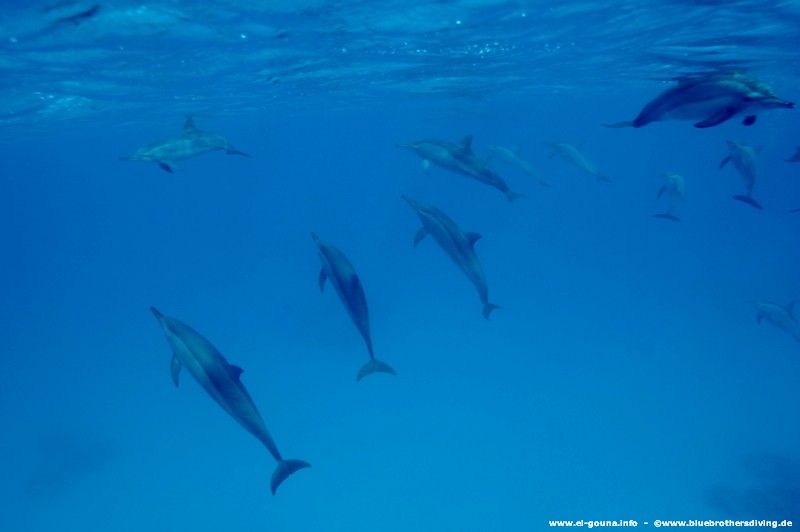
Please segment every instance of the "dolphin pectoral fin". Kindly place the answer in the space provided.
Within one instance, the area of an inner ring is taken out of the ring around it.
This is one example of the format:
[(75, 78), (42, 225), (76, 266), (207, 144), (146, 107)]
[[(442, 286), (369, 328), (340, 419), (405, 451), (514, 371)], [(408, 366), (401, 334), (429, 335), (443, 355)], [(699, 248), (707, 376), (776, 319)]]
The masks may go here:
[(472, 232), (466, 232), (465, 235), (470, 244), (470, 245), (474, 245), (478, 240), (482, 238), (482, 237), (483, 236), (478, 233)]
[(672, 214), (667, 212), (668, 213), (661, 213), (655, 214), (652, 216), (659, 218), (666, 219), (678, 222), (682, 222), (679, 218)]
[(425, 227), (423, 225), (418, 231), (415, 236), (413, 243), (413, 247), (416, 247), (419, 242), (427, 235), (427, 231)]
[(161, 162), (160, 161), (159, 166), (160, 168), (169, 173), (174, 173), (173, 169), (167, 163)]
[(174, 383), (177, 388), (179, 384), (179, 374), (181, 370), (182, 366), (180, 359), (177, 356), (173, 355), (170, 366), (171, 376)]
[(705, 119), (693, 125), (698, 128), (702, 128), (713, 127), (726, 121), (736, 114), (736, 109), (732, 108), (723, 108)]
[(237, 155), (244, 156), (250, 158), (252, 158), (252, 156), (244, 152), (237, 150), (231, 148), (227, 150), (227, 154), (230, 155)]
[(272, 494), (275, 495), (277, 489), (283, 481), (287, 479), (292, 474), (298, 470), (305, 468), (311, 467), (311, 465), (304, 461), (296, 459), (291, 459), (287, 460), (280, 460), (272, 474), (270, 485)]
[(755, 115), (751, 115), (746, 117), (745, 117), (742, 122), (743, 125), (748, 126), (752, 125), (756, 122), (757, 116)]
[(506, 194), (508, 201), (511, 202), (515, 201), (517, 199), (526, 197), (525, 194), (508, 191)]
[(731, 160), (730, 156), (726, 156), (721, 162), (719, 166), (720, 170), (721, 169)]
[(484, 304), (482, 309), (482, 313), (485, 319), (489, 320), (490, 315), (492, 311), (502, 308), (498, 305), (492, 304), (488, 302)]
[(657, 194), (657, 199), (661, 199), (660, 198), (663, 194), (665, 191), (666, 187), (665, 186), (661, 186)]
[(319, 276), (319, 287), (321, 292), (324, 292), (324, 285), (327, 278), (326, 270), (323, 267), (320, 271)]
[(357, 374), (357, 381), (359, 381), (366, 376), (373, 373), (387, 373), (396, 376), (395, 370), (387, 364), (373, 358), (360, 368)]
[(430, 176), (430, 173), (431, 163), (429, 159), (424, 159), (422, 163), (422, 165), (423, 169), (426, 174), (426, 175)]
[(623, 121), (618, 123), (610, 124), (601, 124), (605, 127), (610, 128), (624, 128), (633, 126), (633, 121)]
[(196, 129), (196, 127), (194, 123), (193, 118), (191, 115), (187, 115), (186, 120), (183, 127), (183, 130), (192, 130)]
[(760, 210), (763, 210), (763, 208), (758, 202), (748, 195), (733, 195), (732, 198), (750, 205)]

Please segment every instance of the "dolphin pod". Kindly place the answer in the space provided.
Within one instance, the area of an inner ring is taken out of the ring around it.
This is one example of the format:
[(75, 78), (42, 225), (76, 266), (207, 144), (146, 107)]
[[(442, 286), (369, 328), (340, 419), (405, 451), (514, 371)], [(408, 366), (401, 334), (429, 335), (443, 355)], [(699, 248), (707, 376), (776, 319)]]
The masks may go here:
[(120, 161), (140, 161), (155, 162), (166, 172), (173, 173), (175, 162), (187, 159), (216, 150), (224, 150), (229, 154), (252, 157), (248, 154), (233, 148), (229, 141), (220, 135), (200, 130), (195, 126), (193, 119), (190, 115), (186, 120), (181, 132), (166, 139), (144, 146), (129, 156), (121, 157)]
[(455, 262), (477, 289), (482, 305), (482, 314), (488, 320), (491, 312), (501, 307), (488, 302), (488, 288), (484, 272), (475, 252), (474, 243), (482, 237), (476, 233), (465, 233), (444, 213), (431, 205), (418, 201), (413, 200), (406, 195), (402, 195), (403, 199), (408, 202), (417, 213), (423, 225), (416, 234), (414, 241), (414, 247), (426, 236), (430, 234), (451, 259)]
[(310, 467), (310, 463), (295, 459), (284, 459), (270, 435), (256, 406), (240, 379), (243, 369), (228, 363), (221, 353), (205, 338), (189, 326), (174, 318), (165, 316), (153, 306), (151, 311), (155, 316), (162, 328), (173, 353), (171, 361), (171, 374), (174, 384), (178, 386), (180, 370), (185, 367), (211, 397), (236, 421), (264, 445), (276, 461), (277, 465), (271, 477), (270, 488), (273, 495), (282, 482), (297, 470)]
[(347, 257), (337, 248), (331, 244), (320, 239), (313, 231), (311, 235), (317, 247), (322, 266), (319, 276), (319, 286), (321, 293), (324, 289), (325, 281), (330, 280), (351, 319), (365, 341), (370, 359), (357, 373), (357, 380), (360, 381), (364, 376), (378, 372), (396, 375), (395, 370), (385, 363), (375, 359), (371, 340), (367, 302), (359, 277)]
[(645, 126), (653, 122), (669, 120), (697, 120), (694, 127), (705, 128), (718, 125), (738, 115), (744, 115), (743, 124), (747, 126), (755, 124), (757, 114), (771, 109), (794, 108), (794, 103), (778, 97), (770, 86), (762, 81), (741, 73), (723, 73), (691, 77), (680, 78), (677, 85), (668, 89), (657, 96), (646, 105), (635, 119), (606, 125), (611, 128), (632, 127), (637, 128)]

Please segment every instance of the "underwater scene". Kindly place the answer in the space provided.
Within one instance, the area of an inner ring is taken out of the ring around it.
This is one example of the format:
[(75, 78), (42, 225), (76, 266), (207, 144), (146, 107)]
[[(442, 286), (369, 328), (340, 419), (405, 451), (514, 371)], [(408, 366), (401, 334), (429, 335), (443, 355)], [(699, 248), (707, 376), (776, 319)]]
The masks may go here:
[(0, 387), (0, 530), (9, 532), (112, 531), (537, 531), (568, 527), (768, 529), (800, 527), (800, 308), (800, 83), (800, 2), (793, 0), (444, 1), (6, 0), (0, 6)]

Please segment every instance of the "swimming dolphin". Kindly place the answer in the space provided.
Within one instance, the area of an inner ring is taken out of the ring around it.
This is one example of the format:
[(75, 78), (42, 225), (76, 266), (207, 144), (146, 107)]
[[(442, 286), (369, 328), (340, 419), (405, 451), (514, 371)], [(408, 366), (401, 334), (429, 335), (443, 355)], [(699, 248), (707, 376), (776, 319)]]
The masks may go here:
[(539, 172), (535, 169), (531, 163), (520, 156), (517, 148), (513, 148), (497, 145), (489, 146), (490, 153), (505, 163), (515, 166), (536, 180), (539, 185), (546, 187), (551, 187), (550, 183), (540, 177)]
[(744, 181), (747, 191), (747, 195), (733, 195), (733, 199), (741, 201), (759, 209), (764, 209), (756, 200), (752, 198), (752, 191), (758, 176), (758, 166), (756, 157), (761, 148), (754, 149), (746, 144), (733, 141), (726, 141), (731, 153), (720, 162), (720, 169), (724, 167), (728, 162), (732, 162)]
[(483, 316), (488, 320), (491, 312), (501, 307), (488, 302), (488, 289), (485, 275), (474, 249), (474, 243), (482, 237), (476, 233), (465, 233), (458, 227), (454, 221), (438, 209), (428, 204), (413, 200), (402, 194), (402, 198), (412, 206), (419, 216), (423, 225), (416, 234), (414, 241), (415, 247), (427, 234), (431, 234), (439, 245), (466, 275), (476, 288), (483, 306), (482, 311)]
[(593, 176), (599, 181), (608, 182), (612, 182), (610, 179), (604, 176), (593, 162), (586, 158), (582, 151), (582, 143), (578, 146), (564, 142), (545, 142), (544, 144), (553, 149), (548, 158), (558, 155), (566, 162)]
[(177, 387), (180, 369), (184, 366), (213, 399), (233, 418), (264, 445), (278, 463), (272, 475), (270, 487), (273, 495), (280, 484), (294, 472), (311, 465), (301, 460), (283, 458), (268, 431), (252, 399), (240, 380), (242, 369), (228, 363), (219, 351), (201, 335), (189, 326), (174, 318), (165, 316), (152, 306), (150, 309), (160, 323), (173, 353), (171, 364), (171, 373), (173, 381)]
[(320, 292), (324, 290), (325, 281), (329, 280), (339, 296), (354, 324), (361, 334), (368, 348), (370, 359), (357, 373), (357, 381), (369, 374), (380, 372), (396, 375), (396, 371), (387, 364), (375, 359), (370, 334), (368, 310), (366, 298), (360, 280), (351, 263), (341, 251), (331, 244), (320, 239), (313, 231), (311, 235), (317, 247), (322, 266), (319, 276), (319, 282)]
[(639, 128), (653, 122), (669, 120), (700, 120), (693, 125), (699, 128), (713, 127), (737, 115), (744, 115), (743, 125), (752, 125), (756, 120), (756, 114), (770, 109), (794, 107), (794, 103), (777, 97), (772, 88), (764, 82), (741, 73), (727, 73), (705, 75), (678, 79), (678, 84), (664, 91), (646, 105), (634, 120), (604, 125), (612, 128), (629, 127)]
[(758, 324), (764, 319), (775, 327), (783, 330), (789, 333), (796, 341), (800, 341), (800, 326), (793, 314), (794, 302), (789, 303), (788, 305), (784, 306), (768, 301), (759, 301), (754, 303), (757, 311), (756, 319)]
[(507, 184), (491, 167), (487, 162), (476, 155), (471, 149), (472, 135), (468, 135), (458, 143), (439, 140), (421, 140), (397, 146), (411, 151), (423, 158), (423, 167), (427, 174), (432, 163), (440, 167), (466, 176), (493, 187), (504, 193), (510, 202), (524, 195), (512, 192)]
[(666, 194), (668, 205), (668, 209), (664, 212), (652, 216), (680, 222), (680, 218), (672, 214), (673, 211), (679, 203), (685, 199), (685, 180), (681, 175), (669, 172), (667, 172), (661, 175), (664, 182), (657, 194), (657, 199)]
[(800, 162), (800, 147), (798, 147), (796, 151), (790, 158), (785, 161), (787, 162)]
[(229, 154), (240, 155), (250, 157), (250, 155), (234, 149), (227, 139), (219, 135), (197, 129), (191, 116), (188, 116), (181, 132), (161, 141), (152, 143), (139, 149), (130, 156), (120, 157), (120, 161), (148, 161), (158, 163), (159, 167), (168, 172), (173, 173), (173, 167), (175, 162), (187, 159), (216, 150), (224, 150)]

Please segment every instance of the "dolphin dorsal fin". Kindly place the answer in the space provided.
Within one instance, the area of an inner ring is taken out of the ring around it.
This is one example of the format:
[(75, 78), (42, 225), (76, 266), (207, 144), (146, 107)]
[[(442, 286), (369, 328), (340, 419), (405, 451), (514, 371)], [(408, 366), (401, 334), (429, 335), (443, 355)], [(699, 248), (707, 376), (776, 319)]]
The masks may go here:
[(470, 245), (474, 245), (478, 240), (482, 238), (482, 237), (483, 236), (478, 233), (474, 232), (466, 232), (465, 235), (470, 244)]
[(196, 127), (194, 123), (192, 115), (188, 115), (184, 124), (183, 129), (184, 130), (192, 130), (196, 129)]
[(229, 370), (231, 374), (231, 375), (234, 379), (238, 379), (241, 375), (243, 372), (242, 368), (239, 367), (235, 365), (229, 365)]
[(177, 356), (173, 355), (170, 368), (171, 372), (171, 376), (176, 388), (179, 384), (179, 376), (182, 366), (180, 359)]
[(459, 145), (463, 148), (468, 151), (472, 151), (471, 144), (473, 136), (471, 134), (464, 137), (459, 141)]

